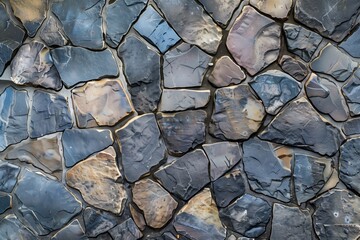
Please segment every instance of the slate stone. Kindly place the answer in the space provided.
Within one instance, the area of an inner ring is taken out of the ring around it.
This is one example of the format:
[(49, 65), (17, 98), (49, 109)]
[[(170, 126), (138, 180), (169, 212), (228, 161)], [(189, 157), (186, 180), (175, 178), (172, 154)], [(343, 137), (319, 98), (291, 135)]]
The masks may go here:
[(92, 238), (92, 240), (113, 240), (110, 234), (109, 233), (106, 233), (102, 234), (95, 238)]
[(360, 134), (360, 118), (352, 118), (354, 119), (349, 119), (349, 120), (345, 122), (342, 128), (342, 130), (346, 136), (354, 135), (359, 134)]
[(205, 120), (207, 117), (207, 113), (202, 110), (190, 110), (171, 114), (162, 113), (158, 113), (157, 116), (158, 124), (168, 150), (172, 153), (185, 153), (189, 150), (195, 148), (196, 146), (205, 142)]
[(69, 0), (54, 0), (51, 5), (51, 10), (60, 21), (62, 24), (65, 32), (68, 37), (73, 45), (93, 49), (100, 49), (104, 48), (103, 34), (102, 23), (102, 18), (101, 14), (106, 1), (104, 0), (79, 0), (75, 1)]
[(89, 207), (86, 207), (83, 213), (83, 217), (86, 235), (90, 237), (96, 237), (105, 232), (106, 232), (112, 228), (116, 225), (117, 225), (117, 221), (116, 217), (104, 211), (97, 210), (93, 208)]
[[(4, 213), (6, 210), (12, 208), (12, 199), (11, 195), (6, 193), (1, 193), (0, 191), (0, 214)], [(0, 225), (1, 226), (1, 223)], [(0, 228), (1, 230), (1, 227)]]
[(149, 172), (151, 168), (157, 165), (165, 158), (166, 148), (164, 142), (161, 137), (159, 128), (158, 128), (154, 114), (146, 114), (144, 115), (138, 116), (128, 121), (126, 125), (116, 131), (119, 141), (120, 151), (122, 155), (122, 159), (121, 161), (125, 177), (128, 181), (133, 182), (137, 181), (141, 176)]
[(168, 88), (191, 87), (201, 87), (205, 73), (208, 66), (211, 60), (211, 56), (207, 54), (197, 47), (190, 45), (186, 43), (183, 43), (175, 48), (167, 52), (164, 56), (163, 72), (164, 76), (164, 87)]
[(350, 32), (356, 21), (356, 19), (359, 14), (360, 6), (360, 2), (356, 0), (351, 0), (347, 1), (341, 0), (320, 0), (316, 1), (308, 0), (296, 0), (295, 5), (294, 16), (296, 20), (309, 27), (318, 31), (322, 35), (331, 39), (338, 42), (342, 41), (346, 35)]
[(0, 221), (0, 237), (1, 235), (4, 239), (13, 240), (23, 239), (30, 240), (35, 240), (37, 239), (30, 230), (23, 225), (14, 214), (10, 214), (6, 216)]
[(342, 52), (340, 50), (330, 43), (324, 47), (320, 53), (318, 57), (313, 60), (310, 66), (313, 71), (323, 73), (329, 75), (333, 77), (337, 80), (343, 82), (351, 76), (358, 64), (352, 60), (349, 56)]
[(35, 232), (40, 235), (46, 235), (50, 232), (57, 230), (64, 226), (68, 221), (81, 211), (82, 205), (70, 191), (61, 183), (55, 180), (51, 179), (40, 173), (36, 173), (29, 170), (25, 169), (20, 176), (17, 186), (14, 191), (15, 196), (14, 199), (18, 207), (16, 211), (18, 212), (17, 216), (21, 216), (21, 220)]
[(20, 167), (17, 166), (4, 161), (0, 161), (0, 191), (6, 192), (8, 193), (12, 192), (12, 191), (14, 187), (17, 182), (17, 178), (19, 174), (20, 170)]
[(54, 17), (50, 15), (45, 22), (43, 27), (40, 32), (40, 38), (45, 42), (47, 46), (58, 46), (62, 47), (68, 43), (68, 39), (64, 31), (62, 26), (58, 20)]
[(46, 88), (50, 88), (56, 90), (60, 90), (62, 86), (62, 83), (58, 72), (55, 67), (50, 55), (50, 50), (42, 42), (33, 41), (32, 42), (22, 45), (15, 56), (10, 65), (11, 69), (11, 80), (15, 83), (19, 85), (23, 85), (28, 84), (35, 86), (40, 86)]
[(111, 229), (109, 232), (113, 240), (135, 240), (140, 239), (143, 235), (139, 229), (137, 227), (134, 222), (131, 218), (129, 218), (122, 223)]
[(129, 204), (129, 207), (132, 218), (139, 229), (142, 231), (146, 228), (146, 223), (143, 214), (138, 210), (131, 204)]
[(257, 9), (262, 12), (269, 15), (274, 18), (278, 18), (282, 19), (287, 18), (288, 14), (291, 9), (293, 1), (291, 0), (250, 0), (250, 4)]
[(160, 9), (163, 13), (166, 19), (182, 39), (186, 42), (190, 44), (196, 45), (205, 51), (211, 53), (215, 54), (220, 43), (222, 36), (222, 31), (205, 12), (204, 9), (193, 0), (180, 0), (176, 1), (160, 0), (155, 0), (155, 2)]
[(161, 98), (158, 111), (169, 112), (178, 111), (182, 111), (190, 109), (197, 109), (206, 106), (210, 99), (210, 90), (193, 90), (181, 89), (177, 90), (169, 89), (164, 89)]
[(70, 239), (75, 240), (88, 240), (88, 239), (85, 235), (84, 231), (81, 226), (79, 221), (76, 219), (75, 219), (68, 225), (63, 228), (54, 235), (51, 239), (52, 240), (66, 240)]
[(107, 49), (100, 51), (93, 51), (83, 48), (68, 46), (64, 46), (66, 47), (61, 47), (51, 50), (51, 55), (53, 59), (55, 65), (65, 86), (69, 88), (81, 82), (86, 82), (90, 80), (95, 80), (100, 79), (106, 77), (116, 77), (119, 73), (118, 66), (113, 55), (109, 49)]
[(240, 84), (244, 79), (245, 81), (246, 76), (242, 69), (235, 63), (233, 61), (230, 57), (226, 56), (222, 56), (222, 57), (218, 59), (215, 63), (215, 65), (212, 69), (208, 78), (209, 82), (216, 87), (224, 87), (235, 84)]
[(304, 62), (298, 59), (292, 57), (288, 55), (283, 55), (279, 61), (279, 63), (283, 71), (287, 73), (297, 80), (300, 81), (302, 81), (308, 76), (309, 72), (308, 68)]
[(299, 94), (301, 90), (301, 86), (294, 78), (289, 75), (278, 70), (269, 70), (265, 72), (256, 76), (249, 84), (259, 97), (262, 101), (264, 106), (267, 113), (274, 115), (278, 113), (284, 105), (285, 105)]
[(204, 7), (204, 8), (211, 17), (219, 24), (224, 27), (227, 25), (233, 14), (235, 10), (239, 5), (241, 1), (242, 0), (199, 0), (199, 1)]
[(119, 44), (124, 36), (129, 30), (131, 26), (137, 19), (141, 12), (146, 6), (147, 0), (115, 0), (110, 2), (105, 6), (104, 11), (104, 22), (106, 27), (105, 38), (106, 43), (111, 47), (116, 48)]
[(206, 187), (204, 190), (192, 198), (188, 202), (178, 213), (175, 217), (173, 224), (177, 232), (191, 239), (204, 240), (212, 239), (215, 240), (224, 240), (226, 236), (226, 228), (224, 228), (220, 220), (218, 210), (214, 201), (212, 198), (210, 190)]
[(215, 104), (211, 118), (209, 132), (216, 137), (225, 140), (227, 139), (232, 140), (245, 140), (249, 138), (251, 134), (255, 133), (260, 127), (265, 116), (265, 110), (263, 104), (251, 93), (250, 88), (247, 84), (243, 84), (239, 85), (217, 89), (215, 92), (215, 98), (214, 100)]
[(281, 28), (275, 21), (259, 13), (251, 6), (245, 6), (229, 32), (226, 42), (226, 46), (238, 64), (243, 67), (252, 75), (254, 75), (272, 63), (278, 58), (280, 47), (280, 42)]
[(360, 52), (358, 47), (360, 43), (360, 27), (356, 27), (358, 28), (345, 40), (340, 44), (339, 43), (339, 47), (343, 49), (349, 54), (353, 57), (358, 58), (360, 58)]
[(346, 121), (349, 116), (349, 110), (347, 106), (346, 102), (336, 83), (332, 81), (325, 78), (320, 77), (315, 74), (311, 74), (309, 79), (305, 85), (306, 94), (310, 101), (316, 109), (320, 112), (324, 114), (328, 114), (330, 117), (336, 121)]
[(51, 133), (58, 132), (71, 128), (73, 124), (67, 101), (65, 97), (61, 95), (40, 90), (35, 90), (33, 95), (31, 113), (30, 117), (29, 134), (31, 138), (37, 138)]
[(169, 164), (164, 166), (154, 173), (156, 177), (160, 182), (164, 188), (170, 192), (175, 194), (185, 200), (189, 199), (193, 196), (207, 184), (210, 182), (208, 168), (209, 161), (205, 154), (202, 150), (198, 149), (184, 155), (176, 160)]
[(303, 97), (290, 103), (276, 116), (259, 136), (261, 139), (275, 142), (281, 144), (302, 148), (319, 153), (319, 154), (331, 156), (335, 154), (344, 140), (344, 137), (340, 130), (320, 116), (306, 99)]
[(270, 219), (271, 215), (271, 207), (268, 202), (260, 198), (247, 194), (245, 194), (227, 207), (220, 210), (220, 216), (221, 218), (229, 228), (247, 237), (257, 237), (261, 235), (265, 230), (267, 224)]
[(357, 69), (354, 73), (343, 86), (342, 88), (342, 92), (345, 98), (349, 108), (351, 116), (355, 116), (360, 115), (360, 69)]

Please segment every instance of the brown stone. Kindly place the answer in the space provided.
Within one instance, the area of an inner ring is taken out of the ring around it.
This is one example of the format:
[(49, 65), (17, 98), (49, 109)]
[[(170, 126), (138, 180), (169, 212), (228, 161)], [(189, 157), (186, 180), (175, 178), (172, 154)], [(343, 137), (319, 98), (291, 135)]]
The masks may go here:
[(144, 218), (142, 214), (131, 204), (129, 204), (129, 207), (131, 215), (134, 221), (138, 228), (142, 231), (145, 229), (146, 225), (145, 219)]
[(209, 82), (212, 84), (216, 87), (225, 87), (234, 84), (238, 84), (242, 82), (246, 77), (246, 76), (242, 69), (235, 63), (233, 61), (230, 57), (226, 56), (222, 56), (221, 58), (216, 61), (214, 68), (213, 68), (209, 77)]

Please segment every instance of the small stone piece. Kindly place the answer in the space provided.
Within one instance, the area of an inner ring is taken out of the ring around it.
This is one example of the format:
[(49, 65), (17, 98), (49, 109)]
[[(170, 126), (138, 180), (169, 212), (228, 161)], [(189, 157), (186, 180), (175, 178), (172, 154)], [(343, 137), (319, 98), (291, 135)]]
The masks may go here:
[(17, 178), (19, 174), (20, 170), (20, 167), (17, 167), (19, 166), (8, 163), (9, 162), (0, 161), (0, 191), (6, 192), (8, 193), (12, 192), (12, 191), (14, 187), (17, 182)]
[(67, 44), (68, 40), (62, 27), (58, 20), (54, 17), (50, 15), (44, 24), (45, 25), (41, 31), (40, 32), (40, 38), (45, 42), (47, 46), (59, 46), (61, 47)]
[(287, 55), (283, 55), (279, 61), (279, 63), (284, 72), (288, 73), (290, 75), (299, 81), (303, 81), (307, 76), (309, 73), (309, 71), (306, 65), (303, 61), (300, 60)]
[(272, 63), (278, 58), (280, 47), (280, 42), (281, 28), (275, 21), (259, 13), (253, 8), (246, 5), (230, 30), (226, 43), (228, 49), (238, 64), (243, 67), (252, 75), (254, 75)]
[(287, 18), (287, 17), (292, 6), (292, 0), (250, 0), (250, 4), (256, 8), (260, 11), (273, 17), (274, 18), (278, 18), (282, 19)]
[(358, 174), (360, 171), (360, 164), (358, 160), (360, 154), (358, 150), (360, 146), (360, 137), (350, 138), (341, 146), (340, 151), (339, 165), (340, 173), (340, 179), (345, 183), (347, 187), (354, 190), (358, 193), (360, 193), (360, 175)]
[(37, 238), (22, 224), (14, 214), (10, 214), (6, 216), (0, 221), (0, 237), (1, 235), (4, 239), (13, 240), (23, 239), (30, 240), (36, 240)]
[(88, 239), (85, 235), (84, 231), (81, 226), (80, 223), (77, 219), (75, 219), (68, 225), (63, 228), (54, 235), (51, 239), (52, 240), (63, 240), (67, 239), (78, 240), (88, 240)]
[(135, 223), (141, 231), (145, 230), (146, 226), (146, 223), (144, 217), (142, 213), (136, 209), (135, 208), (132, 204), (129, 204), (130, 212), (133, 219)]
[(235, 10), (239, 5), (241, 1), (242, 0), (199, 0), (199, 2), (203, 5), (205, 9), (211, 16), (216, 22), (225, 27), (227, 25)]
[(352, 118), (354, 119), (349, 119), (349, 120), (345, 122), (342, 129), (345, 135), (348, 136), (353, 135), (360, 134), (360, 118)]
[(84, 211), (83, 217), (84, 221), (86, 235), (90, 237), (96, 237), (101, 234), (105, 232), (106, 232), (112, 228), (117, 224), (117, 220), (116, 217), (104, 211), (97, 210), (93, 208), (89, 207), (87, 207)]
[(109, 232), (113, 240), (135, 240), (140, 239), (143, 235), (134, 222), (130, 217), (129, 219), (128, 219), (122, 223), (111, 229)]
[(360, 58), (360, 51), (358, 47), (360, 43), (360, 27), (358, 27), (346, 40), (342, 42), (339, 46), (340, 47), (343, 49), (353, 57), (358, 58)]
[(212, 69), (210, 74), (208, 78), (209, 82), (215, 86), (216, 87), (224, 87), (235, 84), (239, 84), (244, 80), (246, 79), (246, 76), (242, 69), (227, 56), (222, 56), (221, 58), (217, 60), (213, 69)]
[[(11, 208), (12, 206), (12, 199), (11, 195), (10, 195), (6, 193), (1, 193), (0, 191), (0, 214), (4, 213), (6, 210)], [(1, 230), (0, 232), (1, 234)]]
[(360, 115), (360, 69), (357, 69), (354, 73), (345, 84), (342, 88), (342, 91), (349, 107), (350, 113), (351, 116), (355, 116)]
[(209, 101), (210, 97), (210, 90), (193, 90), (181, 89), (177, 90), (169, 89), (164, 89), (162, 95), (159, 107), (159, 111), (167, 112), (180, 111), (191, 109), (197, 109), (206, 106)]

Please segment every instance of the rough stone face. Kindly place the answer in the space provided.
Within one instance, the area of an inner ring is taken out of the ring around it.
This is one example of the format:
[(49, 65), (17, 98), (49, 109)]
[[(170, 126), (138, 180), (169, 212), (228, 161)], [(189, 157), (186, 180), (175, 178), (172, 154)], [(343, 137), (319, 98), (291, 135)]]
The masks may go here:
[(0, 236), (1, 236), (5, 239), (14, 240), (19, 239), (34, 240), (38, 239), (29, 231), (29, 229), (24, 226), (18, 219), (14, 214), (10, 214), (6, 216), (0, 221)]
[[(11, 195), (6, 193), (1, 193), (0, 191), (0, 214), (4, 213), (6, 210), (12, 208), (12, 199)], [(0, 225), (1, 227), (1, 223)], [(0, 232), (1, 234), (1, 230)]]
[(345, 135), (347, 136), (351, 135), (360, 134), (360, 118), (352, 118), (354, 119), (349, 119), (349, 120), (345, 122), (342, 129)]
[(9, 163), (8, 162), (0, 161), (0, 191), (9, 193), (12, 192), (12, 191), (14, 187), (17, 182), (17, 178), (19, 174), (20, 170), (20, 167), (17, 166)]
[(350, 54), (352, 56), (356, 58), (360, 58), (360, 51), (358, 47), (357, 47), (360, 43), (360, 28), (358, 27), (346, 40), (342, 42), (339, 46), (340, 47)]
[(87, 236), (92, 237), (96, 237), (101, 234), (108, 231), (109, 230), (114, 227), (117, 223), (117, 218), (112, 215), (104, 211), (97, 210), (93, 208), (89, 207), (87, 207), (84, 211), (83, 216), (85, 228), (85, 232)]
[(121, 175), (116, 164), (116, 153), (112, 146), (92, 156), (79, 163), (66, 172), (66, 183), (70, 186), (77, 189), (81, 192), (83, 199), (88, 203), (93, 206), (103, 210), (110, 211), (116, 214), (121, 214), (123, 209), (124, 204), (127, 198), (127, 194), (123, 185), (123, 184), (115, 182)]
[(283, 55), (279, 61), (279, 63), (284, 72), (288, 73), (290, 75), (299, 81), (303, 81), (307, 76), (309, 73), (309, 71), (306, 65), (303, 61), (300, 60), (287, 55)]
[(206, 187), (204, 190), (192, 198), (188, 202), (179, 212), (176, 216), (173, 224), (177, 232), (191, 239), (204, 240), (212, 239), (215, 240), (224, 240), (226, 236), (226, 230), (223, 226), (220, 220), (218, 210), (214, 201), (212, 198), (210, 190)]
[(205, 142), (205, 120), (207, 116), (206, 112), (202, 110), (188, 110), (190, 111), (180, 112), (172, 114), (158, 113), (157, 116), (159, 127), (167, 147), (170, 152), (175, 153), (186, 153), (190, 149), (195, 148), (196, 146)]
[(81, 82), (86, 82), (90, 80), (94, 80), (99, 79), (106, 77), (116, 77), (119, 72), (117, 64), (114, 57), (109, 49), (107, 49), (100, 51), (93, 51), (83, 48), (68, 46), (52, 49), (51, 54), (55, 65), (65, 86), (69, 88)]
[(241, 1), (242, 0), (199, 0), (199, 2), (203, 5), (205, 9), (216, 22), (221, 25), (225, 27), (228, 23), (234, 11), (239, 5)]
[(236, 64), (233, 61), (230, 57), (226, 56), (222, 56), (221, 58), (216, 61), (215, 65), (212, 69), (210, 74), (208, 78), (209, 82), (215, 86), (216, 87), (224, 87), (235, 84), (240, 84), (244, 79), (245, 81), (246, 76), (242, 69)]
[(50, 15), (44, 24), (45, 25), (41, 31), (40, 32), (40, 38), (45, 42), (47, 46), (63, 46), (67, 44), (68, 40), (66, 35), (61, 25), (56, 18)]
[(273, 17), (274, 18), (278, 18), (282, 19), (287, 18), (287, 17), (292, 6), (292, 0), (250, 0), (250, 4), (256, 8), (260, 11), (269, 15)]
[(302, 148), (316, 152), (322, 155), (326, 155), (330, 156), (336, 153), (344, 139), (344, 137), (340, 130), (324, 119), (319, 115), (307, 100), (304, 97), (292, 102), (288, 105), (276, 116), (259, 136), (261, 139), (275, 142), (280, 144), (289, 145)]
[(280, 41), (281, 29), (279, 25), (277, 25), (275, 21), (259, 13), (253, 8), (246, 5), (230, 30), (226, 43), (228, 49), (238, 64), (243, 67), (252, 75), (254, 75), (272, 63), (278, 58), (280, 46)]
[(207, 52), (212, 53), (216, 53), (218, 47), (222, 36), (222, 32), (221, 28), (216, 25), (213, 21), (210, 16), (205, 13), (203, 8), (197, 4), (194, 0), (180, 0), (176, 1), (160, 0), (155, 0), (155, 2), (162, 12), (164, 13), (165, 17), (174, 29), (185, 42), (196, 45)]
[(142, 213), (136, 209), (135, 208), (132, 204), (129, 204), (130, 212), (133, 219), (138, 228), (142, 231), (146, 228), (146, 223), (144, 217)]
[(210, 98), (210, 90), (193, 90), (181, 89), (177, 90), (169, 89), (164, 89), (162, 94), (161, 99), (159, 106), (159, 111), (168, 112), (178, 111), (182, 111), (190, 109), (196, 109), (204, 107), (209, 102)]
[(129, 219), (128, 219), (110, 230), (109, 232), (113, 240), (135, 240), (140, 239), (143, 235), (134, 222), (130, 217)]
[(75, 219), (68, 225), (56, 233), (51, 239), (52, 240), (66, 240), (64, 239), (88, 240), (88, 239), (85, 235), (84, 231), (81, 226), (79, 221), (76, 219)]
[(352, 116), (360, 115), (360, 69), (357, 69), (355, 72), (349, 79), (342, 88), (342, 91), (344, 95), (348, 105), (349, 107), (351, 117)]
[(265, 116), (265, 110), (263, 104), (252, 94), (248, 85), (244, 84), (240, 85), (222, 88), (215, 91), (215, 106), (213, 110), (209, 131), (213, 135), (218, 138), (225, 140), (227, 139), (232, 140), (244, 140), (249, 138), (251, 134), (257, 131), (261, 125), (262, 121)]
[(118, 136), (122, 158), (122, 165), (124, 170), (124, 174), (127, 180), (134, 183), (137, 180), (143, 175), (149, 172), (151, 168), (160, 163), (165, 157), (166, 148), (159, 131), (154, 114), (145, 114), (132, 119), (123, 127), (116, 131), (116, 135)]
[(182, 199), (187, 200), (197, 193), (203, 187), (210, 182), (208, 168), (209, 161), (205, 154), (202, 150), (198, 149), (188, 153), (174, 161), (168, 165), (164, 166), (159, 170), (155, 174), (156, 178), (160, 180), (161, 184), (170, 192), (175, 194), (181, 197)]

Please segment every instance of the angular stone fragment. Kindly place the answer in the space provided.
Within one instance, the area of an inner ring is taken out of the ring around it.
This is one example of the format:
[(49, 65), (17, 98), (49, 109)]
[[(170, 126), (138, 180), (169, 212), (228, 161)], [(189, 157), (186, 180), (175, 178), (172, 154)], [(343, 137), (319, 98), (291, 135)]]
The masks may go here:
[(259, 136), (261, 139), (275, 142), (280, 144), (289, 145), (302, 148), (316, 152), (322, 155), (326, 155), (331, 156), (337, 152), (344, 139), (344, 137), (340, 130), (324, 119), (319, 115), (307, 100), (304, 97), (292, 102), (288, 105), (276, 116)]
[(108, 231), (109, 230), (114, 227), (117, 223), (117, 218), (112, 215), (104, 211), (97, 210), (93, 208), (89, 207), (87, 207), (84, 211), (83, 216), (85, 228), (85, 232), (87, 236), (92, 237), (96, 237), (101, 234)]
[(360, 134), (360, 118), (352, 118), (354, 119), (349, 119), (349, 120), (345, 122), (342, 128), (343, 131), (346, 136), (354, 135), (359, 134)]
[(213, 21), (210, 16), (205, 13), (203, 8), (197, 4), (194, 0), (179, 0), (175, 1), (161, 0), (155, 0), (155, 2), (162, 12), (164, 13), (165, 17), (174, 29), (185, 42), (196, 45), (207, 52), (212, 53), (216, 53), (218, 47), (222, 36), (222, 32), (221, 28), (216, 25)]
[(164, 89), (162, 94), (161, 99), (159, 106), (159, 111), (167, 112), (180, 111), (191, 109), (196, 109), (204, 107), (209, 102), (210, 96), (210, 90), (193, 90), (181, 89), (177, 90), (169, 89)]
[(225, 27), (228, 23), (234, 11), (239, 5), (241, 1), (242, 0), (199, 0), (199, 2), (203, 5), (205, 9), (211, 16), (216, 22)]
[(343, 84), (342, 91), (349, 107), (351, 117), (352, 116), (360, 115), (360, 69), (357, 69), (354, 73), (344, 85)]
[(282, 19), (287, 18), (287, 17), (292, 6), (292, 0), (250, 0), (250, 4), (256, 8), (260, 11), (269, 15), (273, 17), (274, 18), (278, 18)]
[(279, 61), (279, 63), (284, 72), (288, 73), (290, 75), (296, 79), (296, 80), (301, 81), (305, 79), (309, 73), (309, 71), (305, 63), (300, 60), (287, 55), (283, 55)]
[(88, 240), (88, 239), (85, 235), (84, 231), (81, 226), (80, 223), (77, 219), (75, 219), (68, 225), (63, 228), (54, 235), (51, 239), (52, 240), (63, 240), (67, 239), (80, 240)]
[(190, 149), (195, 148), (196, 146), (205, 142), (205, 120), (207, 116), (206, 112), (202, 110), (190, 110), (188, 111), (180, 112), (172, 114), (158, 113), (157, 116), (159, 127), (167, 147), (170, 152), (175, 153), (186, 153)]
[(134, 222), (130, 217), (129, 219), (128, 219), (110, 230), (109, 232), (113, 240), (135, 240), (140, 239), (143, 235), (139, 229), (137, 227)]
[(0, 161), (0, 191), (6, 192), (8, 193), (12, 192), (12, 191), (14, 187), (17, 182), (17, 178), (19, 174), (20, 170), (20, 167), (17, 167), (19, 166), (8, 163), (9, 162)]
[(47, 46), (61, 46), (59, 47), (66, 45), (68, 41), (67, 37), (61, 25), (58, 20), (54, 17), (50, 15), (44, 24), (45, 25), (40, 32), (40, 38), (45, 42)]
[(142, 232), (145, 229), (146, 225), (146, 223), (143, 215), (139, 210), (135, 209), (135, 207), (131, 204), (129, 204), (130, 212), (133, 219), (135, 223)]
[(226, 43), (228, 49), (238, 64), (243, 67), (252, 75), (254, 75), (272, 63), (278, 58), (280, 46), (280, 42), (281, 28), (275, 21), (259, 13), (253, 8), (246, 5), (230, 30)]
[(115, 182), (121, 175), (116, 164), (116, 153), (113, 147), (108, 148), (91, 156), (85, 160), (79, 163), (66, 172), (66, 183), (70, 186), (77, 189), (81, 192), (83, 199), (89, 204), (100, 209), (112, 212), (116, 214), (121, 214), (123, 210), (124, 204), (127, 198), (127, 194), (123, 185), (123, 184)]
[(207, 184), (210, 182), (208, 168), (209, 161), (205, 154), (202, 150), (197, 149), (184, 155), (171, 163), (162, 167), (162, 168), (155, 173), (156, 178), (160, 180), (161, 184), (170, 192), (175, 194), (179, 196), (184, 200), (188, 200)]
[(113, 239), (109, 233), (105, 233), (100, 235), (97, 237), (93, 239), (95, 240), (113, 240)]
[(12, 199), (11, 195), (6, 193), (1, 193), (0, 191), (0, 214), (4, 213), (8, 208), (9, 210), (12, 206)]
[(243, 140), (247, 139), (260, 128), (262, 121), (265, 116), (265, 110), (263, 104), (251, 93), (250, 88), (247, 84), (243, 84), (239, 85), (217, 89), (215, 92), (215, 106), (212, 114), (209, 131), (213, 135), (218, 138), (225, 140), (227, 139), (232, 140)]
[(176, 216), (173, 224), (177, 232), (191, 239), (204, 240), (212, 239), (215, 240), (224, 240), (226, 236), (226, 230), (221, 223), (216, 205), (212, 198), (210, 190), (206, 187), (204, 190), (192, 198), (188, 202), (179, 212)]
[(360, 51), (358, 47), (360, 43), (360, 27), (358, 27), (346, 40), (342, 42), (339, 46), (340, 47), (343, 49), (353, 57), (358, 58), (360, 58)]
[(242, 69), (236, 64), (231, 59), (230, 57), (226, 56), (222, 56), (221, 58), (217, 60), (208, 78), (209, 82), (215, 86), (216, 87), (225, 87), (234, 84), (240, 84), (244, 79), (245, 81), (246, 76)]
[(93, 51), (83, 48), (68, 46), (52, 49), (51, 51), (51, 55), (62, 80), (67, 88), (69, 88), (81, 82), (86, 82), (90, 80), (95, 80), (100, 79), (106, 77), (116, 77), (119, 73), (118, 66), (116, 62), (114, 57), (109, 49), (107, 49), (100, 51)]
[(37, 239), (29, 229), (24, 226), (18, 219), (15, 214), (9, 214), (0, 221), (0, 237), (1, 235), (4, 239), (15, 240), (22, 239), (31, 240), (35, 240)]

